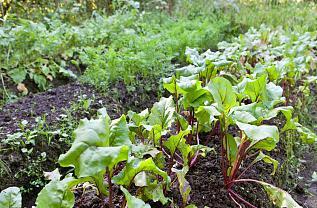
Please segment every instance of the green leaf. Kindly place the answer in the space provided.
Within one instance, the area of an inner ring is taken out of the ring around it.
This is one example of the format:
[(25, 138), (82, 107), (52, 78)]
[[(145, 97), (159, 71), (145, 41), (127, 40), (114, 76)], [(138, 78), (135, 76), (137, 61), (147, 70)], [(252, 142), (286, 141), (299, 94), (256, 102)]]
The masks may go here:
[(303, 142), (307, 144), (312, 144), (317, 142), (317, 135), (309, 129), (296, 122), (295, 123), (297, 132), (300, 134), (300, 137)]
[(159, 175), (163, 177), (166, 183), (169, 183), (169, 178), (166, 172), (163, 171), (158, 168), (154, 162), (152, 158), (147, 158), (149, 159), (143, 160), (134, 158), (126, 164), (126, 165), (121, 172), (112, 178), (113, 182), (119, 185), (123, 185), (128, 186), (132, 183), (132, 181), (137, 174), (143, 171), (149, 171)]
[(162, 127), (159, 125), (149, 126), (151, 125), (144, 125), (145, 129), (149, 132), (147, 132), (148, 136), (148, 139), (151, 141), (153, 141), (153, 144), (155, 147), (160, 145), (159, 142), (160, 139), (163, 133)]
[(197, 208), (197, 206), (193, 204), (189, 204), (191, 205), (188, 205), (184, 208)]
[(215, 116), (220, 116), (221, 114), (221, 113), (217, 111), (216, 107), (212, 106), (202, 106), (198, 107), (195, 113), (195, 116), (200, 124), (209, 124), (209, 125), (215, 120), (216, 120)]
[(196, 78), (196, 76), (192, 76), (188, 77), (180, 77), (179, 81), (177, 83), (177, 87), (178, 87), (180, 92), (183, 94), (189, 93), (195, 91), (199, 89), (201, 89), (201, 81), (198, 81)]
[(233, 88), (231, 84), (227, 79), (221, 77), (217, 77), (213, 79), (212, 79), (210, 83), (207, 86), (207, 88), (211, 93), (213, 97), (215, 102), (216, 102), (218, 111), (223, 112), (229, 112), (230, 108), (234, 107), (237, 103), (236, 100), (236, 96), (234, 92)]
[(78, 127), (74, 132), (74, 136), (75, 140), (74, 139), (73, 145), (80, 143), (85, 143), (90, 146), (92, 145), (95, 146), (106, 146), (108, 142), (109, 144), (110, 128), (110, 118), (108, 117), (104, 117), (94, 120), (89, 120), (85, 119), (81, 120)]
[(120, 186), (121, 191), (123, 192), (127, 201), (127, 207), (130, 208), (150, 208), (152, 207), (148, 204), (144, 204), (146, 203), (140, 199), (137, 198), (133, 196), (122, 186)]
[(267, 100), (267, 96), (266, 85), (266, 77), (265, 75), (255, 80), (248, 80), (248, 81), (245, 86), (243, 93), (246, 95), (254, 102), (258, 101), (260, 98), (263, 102), (263, 100)]
[(203, 57), (200, 56), (198, 50), (195, 48), (191, 49), (193, 48), (186, 47), (185, 54), (187, 58), (187, 61), (195, 65), (196, 66), (201, 66), (203, 63), (204, 62)]
[(283, 96), (283, 89), (279, 86), (275, 85), (275, 84), (271, 82), (266, 85), (267, 95), (268, 96), (267, 100), (264, 100), (264, 103), (267, 107), (272, 108), (278, 104), (281, 103), (285, 102), (285, 98)]
[(79, 177), (93, 176), (98, 174), (100, 171), (105, 172), (105, 168), (107, 167), (111, 170), (113, 169), (115, 165), (122, 161), (126, 161), (128, 158), (129, 147), (127, 146), (122, 146), (118, 147), (90, 147), (85, 151), (82, 153), (78, 159), (79, 161), (79, 165), (78, 170), (76, 175)]
[(175, 111), (174, 104), (172, 96), (168, 97), (170, 98), (166, 98), (162, 97), (159, 102), (156, 102), (153, 106), (151, 110), (151, 112), (148, 119), (150, 125), (160, 125), (163, 130), (165, 130), (170, 127), (171, 124), (173, 120), (173, 114)]
[(15, 69), (14, 69), (8, 72), (8, 74), (16, 84), (21, 83), (25, 80), (27, 73), (27, 71), (25, 69), (17, 68)]
[(134, 182), (135, 186), (140, 187), (144, 187), (148, 185), (147, 176), (146, 172), (144, 171), (143, 171), (139, 173), (134, 177)]
[(153, 183), (146, 187), (144, 187), (144, 194), (146, 198), (151, 200), (155, 202), (160, 201), (164, 206), (167, 203), (169, 199), (168, 198), (164, 196), (163, 189), (163, 184), (159, 184)]
[(122, 115), (119, 119), (113, 120), (110, 127), (110, 135), (109, 146), (118, 146), (125, 145), (130, 146), (132, 143), (129, 137), (129, 129), (127, 124), (125, 115)]
[(145, 124), (145, 122), (149, 114), (149, 113), (148, 109), (143, 110), (141, 113), (138, 113), (131, 111), (128, 112), (128, 116), (130, 120), (131, 121), (132, 121), (134, 125), (138, 127), (143, 124)]
[(262, 160), (266, 163), (274, 165), (273, 166), (273, 170), (271, 174), (272, 175), (274, 175), (278, 167), (279, 162), (276, 160), (267, 155), (265, 155), (261, 150), (260, 152), (257, 157), (256, 157), (252, 163), (254, 164)]
[(177, 135), (173, 135), (168, 138), (169, 139), (162, 144), (166, 147), (167, 147), (170, 152), (171, 155), (174, 155), (175, 152), (181, 142), (182, 138), (184, 142), (184, 136), (188, 135), (190, 132), (190, 130), (186, 130), (184, 131), (180, 131)]
[(189, 144), (187, 144), (185, 138), (184, 140), (184, 136), (188, 135), (190, 132), (190, 130), (186, 130), (184, 131), (180, 131), (177, 135), (173, 135), (168, 138), (169, 139), (162, 144), (170, 151), (171, 156), (173, 156), (177, 148), (181, 153), (185, 165), (186, 164), (188, 163), (188, 156), (191, 151), (191, 148)]
[(8, 188), (3, 190), (0, 194), (0, 207), (3, 208), (21, 208), (22, 206), (22, 198), (20, 190), (18, 187), (10, 187)]
[(234, 121), (238, 121), (244, 123), (260, 123), (264, 120), (269, 120), (275, 117), (281, 112), (282, 112), (286, 119), (286, 123), (284, 127), (283, 126), (283, 131), (296, 128), (294, 122), (293, 124), (292, 115), (293, 108), (290, 106), (283, 106), (275, 108), (271, 110), (264, 106), (262, 102), (258, 102), (260, 103), (253, 103), (246, 105), (237, 106), (232, 108), (229, 113), (231, 117)]
[(132, 154), (136, 157), (142, 159), (145, 155), (149, 155), (154, 158), (156, 155), (160, 153), (160, 151), (152, 145), (148, 145), (141, 144), (137, 145), (132, 145), (131, 154)]
[(276, 147), (276, 145), (279, 141), (279, 132), (277, 127), (275, 126), (264, 125), (258, 126), (243, 123), (239, 122), (235, 122), (238, 126), (246, 135), (251, 141), (251, 143), (248, 149), (248, 150), (253, 149), (263, 149), (269, 151), (270, 151)]
[(259, 182), (263, 187), (267, 193), (270, 199), (273, 203), (276, 206), (280, 208), (302, 208), (291, 196), (290, 194), (289, 194), (285, 191), (272, 185), (261, 181), (262, 182)]
[(180, 93), (183, 94), (183, 98), (179, 100), (182, 102), (185, 109), (189, 107), (197, 107), (204, 104), (206, 101), (210, 101), (211, 99), (210, 93), (206, 89), (201, 87), (201, 81), (199, 81), (195, 79), (192, 78), (194, 77), (181, 77), (181, 78), (178, 84)]
[(38, 195), (37, 199), (36, 200), (36, 204), (37, 208), (72, 208), (74, 205), (75, 199), (74, 195), (71, 191), (70, 189), (74, 186), (85, 181), (86, 180), (87, 182), (87, 178), (81, 180), (70, 177), (69, 177), (67, 178), (66, 178), (61, 181), (55, 181), (57, 180), (52, 181), (45, 186)]
[(182, 76), (188, 77), (189, 76), (196, 75), (203, 71), (205, 69), (202, 67), (198, 67), (193, 65), (189, 65), (181, 68), (179, 68), (175, 70), (177, 77)]
[(231, 134), (227, 134), (226, 136), (227, 140), (227, 144), (228, 148), (227, 150), (228, 160), (231, 165), (235, 162), (237, 155), (238, 150), (238, 146), (236, 141), (232, 135)]
[(177, 87), (176, 80), (175, 76), (171, 76), (173, 77), (165, 78), (163, 80), (163, 85), (164, 89), (168, 90), (171, 94), (175, 94), (177, 92), (178, 94), (178, 89)]
[[(69, 152), (64, 155), (60, 156), (59, 162), (62, 167), (68, 167), (70, 166), (75, 167), (75, 173), (77, 177), (93, 177), (99, 189), (105, 194), (107, 193), (104, 187), (103, 181), (103, 177), (106, 171), (107, 166), (111, 172), (116, 164), (117, 165), (120, 162), (128, 159), (129, 146), (111, 147), (99, 147), (91, 146), (83, 145), (85, 146), (80, 146), (77, 149), (76, 146), (72, 146), (72, 154), (68, 154)], [(79, 157), (73, 157), (74, 155)]]
[(175, 112), (174, 114), (180, 125), (181, 129), (181, 130), (185, 130), (188, 129), (189, 124), (187, 120), (181, 115)]
[(191, 191), (191, 187), (189, 183), (186, 179), (185, 177), (188, 171), (188, 166), (184, 166), (181, 170), (178, 170), (173, 168), (172, 171), (176, 173), (179, 185), (179, 189), (182, 197), (183, 204), (186, 205), (189, 199), (189, 196)]

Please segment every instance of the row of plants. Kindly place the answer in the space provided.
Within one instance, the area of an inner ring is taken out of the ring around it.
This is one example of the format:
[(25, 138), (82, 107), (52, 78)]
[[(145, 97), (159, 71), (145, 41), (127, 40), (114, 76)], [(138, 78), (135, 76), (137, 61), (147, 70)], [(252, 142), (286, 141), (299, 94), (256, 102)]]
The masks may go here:
[[(11, 86), (13, 82), (17, 87), (20, 94), (25, 94), (34, 89), (34, 83), (39, 90), (45, 90), (66, 77), (73, 79), (84, 73), (81, 80), (89, 83), (104, 91), (119, 80), (123, 80), (131, 91), (138, 87), (133, 84), (138, 76), (153, 77), (157, 80), (164, 74), (170, 72), (175, 63), (184, 64), (184, 53), (186, 46), (202, 49), (210, 48), (215, 49), (218, 42), (245, 31), (251, 26), (258, 27), (261, 22), (265, 22), (272, 27), (278, 26), (266, 19), (253, 22), (249, 22), (245, 20), (256, 20), (251, 15), (263, 18), (274, 16), (273, 22), (277, 22), (285, 28), (297, 30), (301, 32), (317, 30), (313, 26), (316, 19), (314, 10), (316, 6), (308, 4), (282, 4), (274, 8), (261, 3), (264, 13), (254, 7), (253, 2), (225, 2), (219, 1), (211, 3), (206, 0), (176, 2), (172, 16), (167, 15), (161, 7), (167, 3), (150, 1), (145, 3), (151, 5), (162, 5), (155, 7), (154, 12), (144, 9), (145, 5), (141, 4), (140, 9), (127, 1), (112, 16), (98, 15), (103, 14), (101, 10), (95, 10), (76, 23), (63, 16), (70, 11), (78, 11), (83, 14), (82, 7), (86, 7), (87, 1), (80, 1), (80, 9), (76, 9), (78, 5), (70, 2), (58, 6), (54, 9), (56, 1), (50, 1), (49, 6), (45, 7), (48, 13), (37, 12), (36, 6), (30, 13), (37, 13), (36, 17), (26, 15), (28, 19), (22, 19), (23, 15), (13, 9), (1, 26), (0, 33), (0, 42), (1, 82), (3, 86), (1, 90), (2, 99), (9, 100), (14, 98), (14, 91)], [(280, 19), (280, 13), (290, 14), (296, 8), (296, 17), (291, 22), (287, 15)], [(60, 13), (59, 10), (73, 6), (74, 8)], [(37, 4), (36, 2), (26, 1), (25, 4)], [(102, 5), (97, 1), (93, 1), (95, 5)], [(143, 88), (148, 89), (148, 84), (144, 84)], [(18, 9), (18, 3), (12, 3)], [(302, 27), (304, 21), (308, 27)], [(43, 2), (38, 2), (40, 9)], [(75, 12), (74, 17), (80, 16)]]
[[(258, 31), (253, 29), (232, 43), (220, 43), (218, 52), (207, 51), (200, 55), (196, 49), (186, 49), (186, 57), (190, 65), (176, 69), (174, 75), (163, 80), (163, 87), (172, 95), (163, 97), (150, 108), (138, 113), (131, 111), (117, 119), (111, 120), (105, 109), (100, 109), (98, 118), (89, 120), (83, 119), (73, 134), (74, 140), (70, 149), (59, 157), (59, 166), (70, 168), (67, 175), (61, 175), (57, 170), (46, 174), (50, 181), (39, 194), (36, 203), (36, 207), (73, 207), (75, 200), (73, 192), (79, 183), (93, 184), (104, 204), (110, 207), (118, 206), (125, 207), (150, 207), (150, 202), (159, 202), (164, 205), (187, 207), (196, 207), (189, 202), (190, 186), (185, 174), (198, 162), (200, 157), (210, 154), (214, 146), (203, 146), (211, 140), (217, 140), (221, 145), (221, 150), (215, 154), (221, 155), (221, 166), (224, 186), (231, 200), (239, 206), (256, 207), (235, 191), (234, 187), (247, 183), (256, 183), (262, 186), (276, 207), (301, 207), (288, 193), (264, 181), (245, 177), (247, 172), (258, 162), (272, 164), (272, 175), (279, 167), (278, 161), (271, 157), (270, 153), (278, 147), (280, 135), (289, 132), (299, 135), (298, 143), (311, 144), (317, 142), (317, 136), (309, 129), (301, 125), (293, 115), (294, 108), (290, 105), (296, 103), (289, 92), (297, 93), (294, 84), (314, 80), (316, 47), (316, 37), (314, 33), (287, 36), (281, 31), (273, 31), (263, 28)], [(1, 204), (16, 204), (20, 207), (20, 196), (18, 188), (8, 188), (1, 193)], [(179, 187), (182, 201), (177, 203), (169, 194), (175, 187)], [(273, 122), (277, 118), (283, 125)], [(304, 97), (308, 95), (299, 87)], [(118, 193), (125, 196), (121, 201)]]
[(317, 36), (316, 32), (308, 32), (301, 34), (296, 32), (288, 33), (281, 29), (275, 30), (269, 29), (263, 24), (259, 30), (252, 28), (246, 33), (234, 39), (231, 43), (227, 42), (222, 42), (218, 44), (219, 51), (215, 52), (207, 51), (199, 55), (198, 51), (194, 49), (188, 49), (187, 54), (192, 58), (191, 65), (183, 68), (182, 70), (193, 68), (199, 71), (201, 67), (209, 64), (214, 65), (220, 70), (225, 69), (239, 77), (246, 77), (242, 85), (243, 87), (249, 78), (259, 78), (265, 75), (270, 81), (283, 87), (283, 94), (286, 98), (286, 103), (291, 104), (302, 110), (306, 107), (305, 104), (310, 95), (310, 85), (316, 84), (317, 40)]
[[(125, 84), (131, 86), (137, 75), (146, 77), (150, 75), (158, 77), (172, 69), (171, 61), (176, 58), (178, 63), (184, 61), (183, 56), (186, 46), (199, 47), (216, 47), (216, 43), (223, 39), (228, 23), (224, 18), (218, 19), (212, 15), (204, 20), (200, 19), (193, 20), (186, 18), (174, 19), (160, 12), (157, 14), (149, 12), (143, 12), (134, 8), (119, 9), (113, 16), (103, 16), (95, 12), (89, 19), (85, 20), (79, 25), (73, 25), (58, 18), (46, 18), (41, 22), (35, 22), (31, 20), (23, 19), (8, 18), (0, 29), (0, 50), (2, 55), (0, 55), (2, 83), (4, 87), (13, 81), (18, 86), (18, 90), (23, 94), (27, 94), (33, 82), (39, 90), (45, 90), (64, 77), (74, 79), (83, 73), (82, 80), (92, 84), (98, 88), (106, 90), (109, 86), (119, 80), (123, 80)], [(7, 88), (2, 91), (6, 94), (2, 97), (10, 97)]]

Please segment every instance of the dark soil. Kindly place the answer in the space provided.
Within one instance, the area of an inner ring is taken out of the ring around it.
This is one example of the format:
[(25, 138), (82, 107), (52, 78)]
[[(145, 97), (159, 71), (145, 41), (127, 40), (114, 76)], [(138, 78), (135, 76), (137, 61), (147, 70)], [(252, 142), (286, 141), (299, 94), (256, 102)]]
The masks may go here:
[[(225, 191), (220, 165), (220, 159), (219, 155), (212, 154), (207, 157), (200, 160), (196, 167), (195, 167), (187, 174), (187, 179), (191, 185), (192, 190), (190, 203), (194, 203), (197, 207), (202, 208), (205, 206), (212, 208), (235, 207), (237, 206), (229, 198), (226, 189)], [(249, 202), (258, 207), (269, 208), (273, 206), (269, 203), (268, 204), (268, 199), (265, 193), (261, 188), (261, 187), (255, 184), (240, 184), (234, 188), (236, 192)], [(258, 168), (250, 170), (252, 172), (245, 177), (249, 178), (253, 178), (258, 179), (264, 177), (262, 172), (265, 172), (266, 168), (262, 166)]]
[[(96, 93), (94, 89), (88, 85), (84, 85), (77, 83), (73, 83), (55, 88), (42, 93), (32, 94), (14, 103), (5, 105), (0, 114), (0, 139), (5, 137), (8, 134), (16, 132), (19, 128), (19, 123), (23, 120), (28, 120), (28, 129), (35, 125), (35, 118), (41, 116), (46, 115), (46, 125), (53, 125), (58, 123), (61, 114), (65, 114), (65, 111), (70, 108), (72, 104), (79, 102), (83, 98), (93, 100), (89, 110), (95, 110), (104, 106), (106, 107), (110, 116), (117, 117), (122, 111), (122, 109), (118, 103), (111, 97)], [(88, 116), (86, 115), (80, 115), (80, 112), (75, 112), (77, 117)]]

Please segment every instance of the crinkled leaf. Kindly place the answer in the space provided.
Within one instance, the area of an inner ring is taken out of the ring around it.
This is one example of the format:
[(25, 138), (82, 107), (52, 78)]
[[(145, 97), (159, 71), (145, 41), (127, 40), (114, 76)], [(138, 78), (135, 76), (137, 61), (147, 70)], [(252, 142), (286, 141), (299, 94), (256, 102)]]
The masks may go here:
[(3, 208), (21, 208), (22, 206), (22, 198), (20, 190), (18, 187), (10, 187), (8, 188), (3, 190), (0, 194), (0, 207)]
[(171, 124), (173, 120), (173, 114), (175, 110), (172, 96), (171, 96), (168, 98), (162, 97), (159, 102), (156, 102), (153, 106), (151, 110), (151, 112), (149, 116), (148, 121), (150, 125), (160, 125), (163, 130), (167, 129)]
[(185, 54), (187, 57), (187, 61), (196, 66), (200, 66), (203, 65), (204, 61), (203, 57), (200, 56), (198, 50), (195, 48), (191, 49), (193, 48), (186, 47)]
[(129, 136), (129, 129), (127, 124), (125, 115), (122, 115), (119, 119), (113, 120), (110, 127), (110, 134), (109, 145), (107, 146), (117, 146), (126, 145), (130, 146), (132, 144), (130, 139)]
[(176, 173), (179, 185), (179, 189), (182, 197), (183, 203), (183, 204), (187, 204), (187, 203), (189, 200), (190, 193), (191, 191), (191, 187), (189, 183), (186, 179), (185, 177), (188, 171), (188, 166), (184, 166), (181, 170), (178, 170), (173, 168), (172, 171)]
[(275, 85), (275, 84), (271, 82), (266, 85), (267, 96), (268, 96), (267, 100), (264, 100), (264, 103), (267, 107), (272, 108), (276, 105), (285, 101), (285, 98), (283, 96), (283, 89), (279, 86)]
[(110, 132), (110, 118), (107, 116), (103, 117), (98, 118), (100, 119), (90, 120), (84, 119), (80, 121), (78, 128), (74, 131), (74, 135), (75, 139), (73, 143), (73, 145), (78, 145), (79, 143), (83, 143), (89, 146), (106, 146), (109, 140)]
[(177, 77), (182, 76), (190, 76), (198, 74), (204, 70), (204, 68), (202, 67), (198, 67), (193, 65), (189, 65), (181, 68), (179, 68), (175, 70)]
[(138, 113), (131, 111), (128, 112), (128, 119), (129, 117), (130, 121), (132, 121), (134, 125), (138, 127), (142, 124), (145, 124), (145, 122), (149, 114), (149, 113), (148, 109), (146, 109), (144, 110), (140, 113)]

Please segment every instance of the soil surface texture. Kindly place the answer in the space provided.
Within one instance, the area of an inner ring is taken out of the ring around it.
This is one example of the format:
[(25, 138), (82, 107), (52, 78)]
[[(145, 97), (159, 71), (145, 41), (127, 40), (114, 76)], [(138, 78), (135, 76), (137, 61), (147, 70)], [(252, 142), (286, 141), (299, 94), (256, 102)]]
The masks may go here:
[[(30, 94), (29, 96), (22, 98), (16, 102), (4, 106), (0, 114), (0, 139), (5, 137), (8, 134), (12, 134), (18, 130), (20, 122), (24, 120), (28, 121), (26, 128), (31, 128), (35, 123), (35, 118), (41, 116), (45, 115), (46, 119), (46, 124), (53, 125), (58, 123), (61, 114), (65, 114), (65, 111), (70, 108), (72, 104), (84, 99), (91, 99), (92, 101), (89, 108), (97, 109), (105, 106), (109, 112), (108, 112), (111, 117), (118, 117), (122, 111), (122, 109), (119, 104), (114, 101), (111, 97), (96, 93), (94, 89), (88, 85), (85, 85), (77, 83), (71, 83), (47, 91), (42, 93), (34, 94)], [(86, 115), (80, 115), (80, 112), (75, 112), (79, 118)]]

